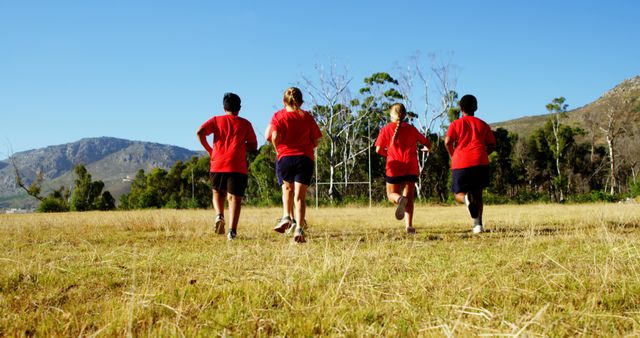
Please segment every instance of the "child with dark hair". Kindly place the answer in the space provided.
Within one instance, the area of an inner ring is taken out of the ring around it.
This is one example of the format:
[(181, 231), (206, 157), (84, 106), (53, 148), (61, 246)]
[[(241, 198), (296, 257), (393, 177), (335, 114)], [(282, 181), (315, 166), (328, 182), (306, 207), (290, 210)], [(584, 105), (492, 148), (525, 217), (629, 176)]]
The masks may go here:
[(283, 99), (284, 108), (274, 114), (265, 136), (274, 146), (277, 154), (276, 173), (278, 181), (282, 186), (283, 216), (275, 227), (275, 231), (283, 233), (289, 229), (293, 229), (295, 241), (299, 243), (305, 242), (304, 234), (306, 207), (306, 195), (307, 189), (311, 182), (314, 166), (314, 148), (318, 145), (318, 141), (322, 134), (312, 115), (300, 108), (303, 103), (302, 92), (297, 87), (291, 87), (285, 91)]
[(404, 105), (397, 103), (391, 106), (390, 112), (391, 122), (382, 128), (375, 144), (377, 153), (386, 157), (386, 167), (385, 176), (387, 197), (389, 201), (397, 205), (395, 213), (395, 218), (401, 221), (404, 217), (406, 233), (415, 234), (415, 229), (412, 224), (414, 205), (415, 183), (418, 181), (419, 169), (417, 155), (417, 144), (423, 145), (421, 151), (429, 151), (431, 145), (427, 138), (423, 135), (413, 126), (403, 121), (407, 114)]
[[(229, 203), (230, 223), (230, 229), (227, 236), (229, 240), (235, 239), (236, 235), (242, 200), (247, 186), (248, 178), (246, 151), (253, 152), (257, 150), (257, 142), (255, 133), (250, 122), (238, 116), (241, 106), (241, 101), (239, 96), (233, 93), (225, 93), (223, 99), (224, 115), (216, 116), (209, 119), (198, 129), (197, 134), (200, 142), (204, 148), (210, 155), (210, 177), (212, 185), (213, 205), (216, 213), (215, 224), (217, 234), (225, 234), (224, 205), (227, 198)], [(207, 136), (213, 134), (213, 147), (208, 143)]]
[(488, 155), (495, 149), (496, 141), (492, 131), (488, 124), (474, 116), (477, 109), (477, 99), (472, 95), (464, 95), (459, 102), (462, 117), (452, 122), (445, 137), (445, 146), (451, 157), (452, 181), (452, 191), (457, 202), (465, 204), (473, 220), (472, 231), (475, 234), (483, 233), (484, 229), (482, 217), (483, 213), (483, 189), (489, 185), (489, 160)]

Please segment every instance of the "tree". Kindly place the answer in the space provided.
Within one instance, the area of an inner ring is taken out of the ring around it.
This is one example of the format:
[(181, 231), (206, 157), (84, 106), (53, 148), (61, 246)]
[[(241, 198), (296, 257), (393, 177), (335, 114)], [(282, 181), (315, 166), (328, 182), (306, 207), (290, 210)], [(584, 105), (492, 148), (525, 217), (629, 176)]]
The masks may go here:
[[(458, 95), (454, 89), (456, 81), (451, 74), (453, 67), (450, 58), (444, 59), (433, 53), (428, 55), (429, 62), (428, 71), (424, 67), (419, 53), (415, 53), (410, 59), (409, 66), (400, 70), (399, 87), (402, 94), (402, 98), (411, 120), (423, 134), (427, 136), (433, 133), (437, 136), (440, 131), (446, 130), (446, 121), (451, 122), (459, 117), (460, 112), (457, 106)], [(423, 172), (429, 168), (426, 164), (430, 157), (430, 153), (420, 152), (419, 157), (419, 179), (415, 186), (419, 198), (423, 198), (424, 178)], [(422, 100), (413, 100), (416, 80), (418, 82)], [(435, 140), (436, 144), (442, 141), (439, 136)], [(418, 109), (417, 101), (421, 102)]]
[(249, 183), (247, 189), (247, 196), (249, 203), (261, 205), (272, 205), (277, 203), (281, 198), (281, 191), (278, 187), (277, 179), (275, 173), (275, 163), (274, 159), (276, 155), (273, 147), (268, 145), (264, 145), (259, 148), (258, 154), (249, 166)]
[(555, 181), (555, 185), (559, 193), (559, 199), (562, 203), (564, 200), (564, 181), (562, 174), (561, 162), (566, 145), (562, 142), (560, 134), (561, 126), (561, 119), (565, 117), (568, 106), (565, 102), (567, 100), (563, 97), (559, 97), (553, 99), (546, 107), (547, 111), (551, 114), (549, 121), (552, 128), (553, 136), (553, 146), (551, 150), (555, 160), (557, 175)]
[(617, 178), (618, 170), (617, 156), (618, 152), (618, 139), (624, 135), (631, 132), (635, 122), (637, 122), (637, 113), (634, 115), (632, 101), (628, 99), (621, 99), (619, 100), (606, 102), (605, 113), (606, 118), (599, 128), (605, 136), (607, 146), (609, 163), (609, 194), (612, 195), (616, 192), (620, 192), (619, 183)]
[[(306, 77), (303, 86), (309, 94), (312, 104), (311, 112), (318, 123), (324, 137), (320, 141), (318, 148), (317, 164), (321, 170), (320, 174), (328, 174), (328, 199), (333, 203), (341, 199), (341, 192), (336, 188), (338, 180), (342, 180), (342, 195), (346, 192), (353, 172), (361, 172), (363, 161), (357, 161), (357, 157), (370, 151), (377, 134), (379, 124), (384, 120), (383, 114), (393, 102), (403, 97), (395, 87), (398, 83), (390, 74), (383, 72), (377, 72), (364, 79), (364, 85), (359, 91), (361, 98), (352, 98), (348, 86), (351, 81), (346, 75), (336, 72), (336, 65), (332, 64), (329, 72), (325, 72), (323, 68), (317, 67), (319, 78), (317, 82)], [(371, 134), (373, 129), (376, 133)]]
[[(76, 178), (74, 181), (74, 188), (71, 197), (70, 209), (73, 211), (83, 211), (96, 210), (99, 206), (106, 207), (111, 205), (101, 203), (103, 202), (100, 199), (104, 185), (103, 181), (92, 181), (91, 173), (89, 173), (84, 165), (79, 164), (75, 166), (74, 171)], [(110, 193), (104, 197), (108, 198), (111, 196)]]
[(516, 178), (513, 168), (512, 159), (513, 147), (517, 140), (517, 135), (510, 133), (505, 129), (501, 128), (498, 128), (493, 132), (496, 140), (496, 149), (490, 156), (491, 177), (492, 183), (491, 185), (493, 192), (503, 195), (508, 194), (507, 187), (515, 185)]
[(18, 167), (17, 161), (15, 157), (12, 152), (9, 158), (13, 167), (16, 181), (16, 184), (22, 189), (29, 195), (37, 199), (42, 202), (45, 198), (41, 196), (41, 185), (44, 179), (44, 174), (43, 176), (42, 170), (38, 170), (35, 179), (29, 184), (25, 183), (23, 178)]

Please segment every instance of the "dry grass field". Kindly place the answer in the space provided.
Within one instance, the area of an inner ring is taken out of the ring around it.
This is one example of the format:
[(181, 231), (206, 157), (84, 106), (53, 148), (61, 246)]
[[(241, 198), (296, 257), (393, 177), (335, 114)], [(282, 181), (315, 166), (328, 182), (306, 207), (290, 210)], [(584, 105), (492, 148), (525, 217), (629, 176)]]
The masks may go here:
[(213, 210), (183, 211), (168, 210), (20, 215), (0, 215), (0, 336), (442, 336), (623, 336), (640, 334), (640, 206), (632, 204), (567, 205), (490, 206), (484, 211), (488, 233), (473, 236), (464, 207), (416, 206), (416, 236), (405, 236), (401, 223), (394, 219), (392, 207), (309, 209), (308, 243), (302, 245), (272, 231), (279, 209), (244, 209), (236, 242), (213, 233)]

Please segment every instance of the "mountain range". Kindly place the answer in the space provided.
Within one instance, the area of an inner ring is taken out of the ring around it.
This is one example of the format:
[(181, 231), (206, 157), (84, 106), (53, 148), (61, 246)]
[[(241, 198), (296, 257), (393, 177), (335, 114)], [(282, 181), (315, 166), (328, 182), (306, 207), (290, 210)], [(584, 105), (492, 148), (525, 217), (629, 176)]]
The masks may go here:
[[(167, 169), (171, 168), (177, 160), (187, 161), (194, 156), (202, 156), (203, 153), (190, 150), (175, 146), (107, 137), (81, 139), (76, 142), (31, 150), (13, 154), (13, 158), (22, 178), (28, 183), (32, 182), (40, 170), (43, 175), (43, 194), (62, 186), (70, 186), (74, 178), (73, 170), (76, 164), (84, 164), (94, 180), (102, 180), (105, 184), (105, 190), (109, 190), (116, 198), (129, 190), (131, 180), (140, 168), (147, 172), (156, 167)], [(27, 208), (36, 206), (39, 201), (29, 196), (15, 184), (15, 171), (10, 159), (0, 161), (0, 208)]]
[[(605, 93), (598, 99), (584, 106), (568, 111), (566, 118), (561, 122), (574, 127), (579, 127), (589, 133), (593, 133), (597, 143), (604, 143), (603, 136), (598, 127), (604, 124), (607, 118), (606, 113), (608, 109), (620, 109), (621, 106), (626, 108), (619, 112), (621, 120), (638, 122), (638, 116), (640, 116), (640, 75), (626, 80)], [(549, 114), (542, 114), (544, 115), (527, 116), (511, 120), (490, 124), (494, 129), (500, 127), (508, 130), (521, 136), (527, 136), (536, 129), (544, 125), (549, 118)], [(626, 106), (622, 103), (627, 103)]]

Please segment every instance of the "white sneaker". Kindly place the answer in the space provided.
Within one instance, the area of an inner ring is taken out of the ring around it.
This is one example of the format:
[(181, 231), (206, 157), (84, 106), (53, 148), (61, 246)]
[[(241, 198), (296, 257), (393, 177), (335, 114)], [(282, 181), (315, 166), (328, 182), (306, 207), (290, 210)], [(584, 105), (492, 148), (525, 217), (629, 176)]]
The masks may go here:
[(479, 234), (483, 232), (484, 230), (482, 225), (474, 225), (472, 229), (472, 233), (475, 234)]
[(225, 234), (225, 221), (223, 215), (219, 214), (218, 214), (215, 219), (215, 225), (216, 233), (219, 234)]
[(291, 226), (286, 230), (285, 235), (292, 235), (295, 231), (298, 226), (295, 220), (292, 220), (291, 222)]
[(274, 231), (281, 233), (285, 233), (285, 231), (291, 227), (292, 223), (290, 216), (285, 216), (279, 220), (277, 224), (274, 228)]

